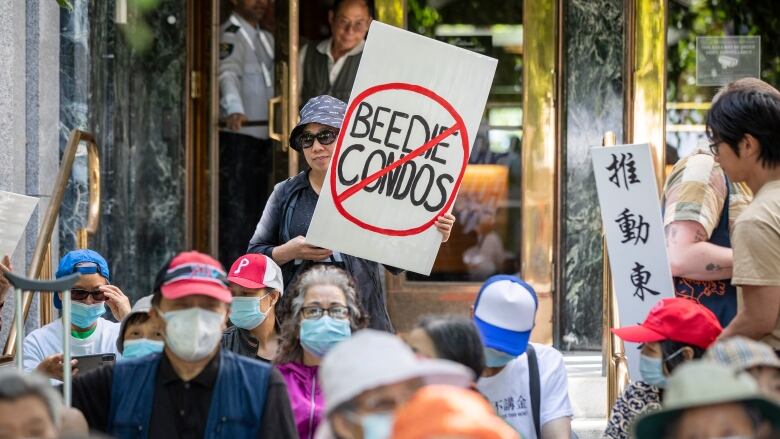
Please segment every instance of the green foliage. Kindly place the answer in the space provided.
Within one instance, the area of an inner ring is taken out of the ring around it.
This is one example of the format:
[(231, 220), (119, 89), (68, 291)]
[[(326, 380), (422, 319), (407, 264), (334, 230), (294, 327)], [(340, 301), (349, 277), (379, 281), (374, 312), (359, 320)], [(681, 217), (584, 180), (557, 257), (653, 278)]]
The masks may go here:
[(154, 33), (147, 21), (147, 16), (153, 13), (160, 5), (160, 0), (127, 0), (128, 16), (127, 24), (122, 29), (126, 40), (129, 46), (135, 51), (141, 53), (148, 51), (153, 45), (155, 37)]
[(761, 78), (775, 86), (780, 85), (780, 14), (776, 11), (777, 0), (692, 0), (689, 5), (672, 0), (669, 4), (669, 35), (680, 34), (680, 39), (669, 46), (667, 66), (667, 100), (675, 102), (709, 101), (716, 91), (715, 87), (698, 87), (695, 82), (696, 68), (696, 36), (719, 36), (732, 35), (761, 36)]
[(408, 0), (407, 4), (408, 8), (408, 28), (418, 33), (426, 36), (433, 37), (435, 26), (441, 22), (441, 16), (436, 8), (425, 5), (424, 6), (425, 0)]
[(72, 3), (68, 0), (57, 0), (57, 2), (60, 7), (72, 12), (74, 8), (73, 7)]

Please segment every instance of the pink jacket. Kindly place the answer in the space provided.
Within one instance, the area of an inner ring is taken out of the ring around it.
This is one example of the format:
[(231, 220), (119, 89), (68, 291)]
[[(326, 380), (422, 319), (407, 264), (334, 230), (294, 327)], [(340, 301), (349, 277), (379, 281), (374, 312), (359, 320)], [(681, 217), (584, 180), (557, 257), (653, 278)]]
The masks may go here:
[(313, 439), (318, 426), (324, 414), (324, 403), (321, 391), (321, 387), (317, 377), (318, 366), (306, 366), (302, 364), (292, 362), (276, 366), (286, 381), (288, 392), (300, 439)]

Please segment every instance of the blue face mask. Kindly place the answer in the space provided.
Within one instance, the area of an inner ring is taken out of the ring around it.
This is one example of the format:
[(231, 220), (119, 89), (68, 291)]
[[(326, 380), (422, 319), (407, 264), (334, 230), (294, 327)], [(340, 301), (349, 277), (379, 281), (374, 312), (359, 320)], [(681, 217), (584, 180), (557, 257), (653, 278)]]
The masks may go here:
[(260, 325), (267, 318), (267, 313), (263, 313), (260, 309), (260, 301), (268, 295), (261, 297), (233, 297), (231, 304), (230, 321), (237, 327), (247, 330), (253, 329)]
[(662, 359), (650, 357), (642, 354), (640, 357), (640, 362), (639, 364), (641, 379), (648, 384), (661, 388), (665, 387), (666, 382), (666, 378), (663, 371)]
[(122, 359), (128, 359), (142, 357), (148, 355), (162, 352), (164, 348), (164, 341), (154, 340), (143, 338), (142, 339), (128, 340), (124, 342), (124, 349), (122, 353)]
[(319, 319), (306, 319), (302, 321), (300, 329), (300, 342), (304, 349), (321, 358), (336, 344), (350, 337), (351, 335), (351, 329), (349, 320), (341, 320), (333, 319), (329, 316), (324, 316)]
[(511, 361), (517, 357), (510, 354), (490, 348), (486, 347), (484, 350), (485, 358), (487, 367), (494, 368), (503, 367)]
[(87, 305), (80, 302), (72, 301), (71, 316), (72, 324), (79, 328), (88, 328), (94, 324), (105, 312), (105, 303), (102, 302), (91, 305)]
[(361, 425), (364, 439), (386, 439), (391, 436), (394, 419), (393, 412), (384, 412), (382, 413), (368, 414), (361, 417)]

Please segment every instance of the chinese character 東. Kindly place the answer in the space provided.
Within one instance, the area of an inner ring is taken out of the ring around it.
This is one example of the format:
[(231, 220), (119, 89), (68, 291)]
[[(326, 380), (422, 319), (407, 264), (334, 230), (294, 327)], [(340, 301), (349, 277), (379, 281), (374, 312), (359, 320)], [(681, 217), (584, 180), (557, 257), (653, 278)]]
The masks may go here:
[(635, 215), (626, 208), (618, 217), (615, 222), (619, 224), (619, 228), (624, 237), (621, 243), (626, 243), (632, 241), (635, 246), (641, 241), (644, 245), (646, 243), (649, 236), (649, 223), (643, 221), (643, 215)]
[(608, 179), (619, 188), (622, 187), (629, 191), (629, 185), (641, 182), (636, 175), (636, 168), (632, 153), (620, 153), (620, 159), (618, 159), (617, 154), (611, 154), (612, 158), (612, 164), (605, 169), (610, 172), (611, 170), (612, 174)]
[(653, 295), (659, 295), (660, 293), (651, 289), (646, 286), (651, 278), (651, 273), (645, 269), (645, 267), (637, 262), (635, 262), (635, 266), (632, 271), (631, 277), (630, 277), (632, 284), (636, 289), (634, 293), (634, 297), (639, 297), (643, 302), (645, 299), (645, 292), (649, 293)]

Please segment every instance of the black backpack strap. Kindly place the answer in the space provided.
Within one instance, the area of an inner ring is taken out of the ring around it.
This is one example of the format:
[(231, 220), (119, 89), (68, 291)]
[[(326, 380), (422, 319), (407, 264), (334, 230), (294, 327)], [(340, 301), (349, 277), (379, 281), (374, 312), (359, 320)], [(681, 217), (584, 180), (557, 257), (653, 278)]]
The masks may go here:
[(531, 405), (533, 420), (537, 439), (541, 439), (540, 404), (540, 377), (537, 357), (533, 346), (529, 342), (527, 349), (527, 353), (529, 376), (529, 381)]

